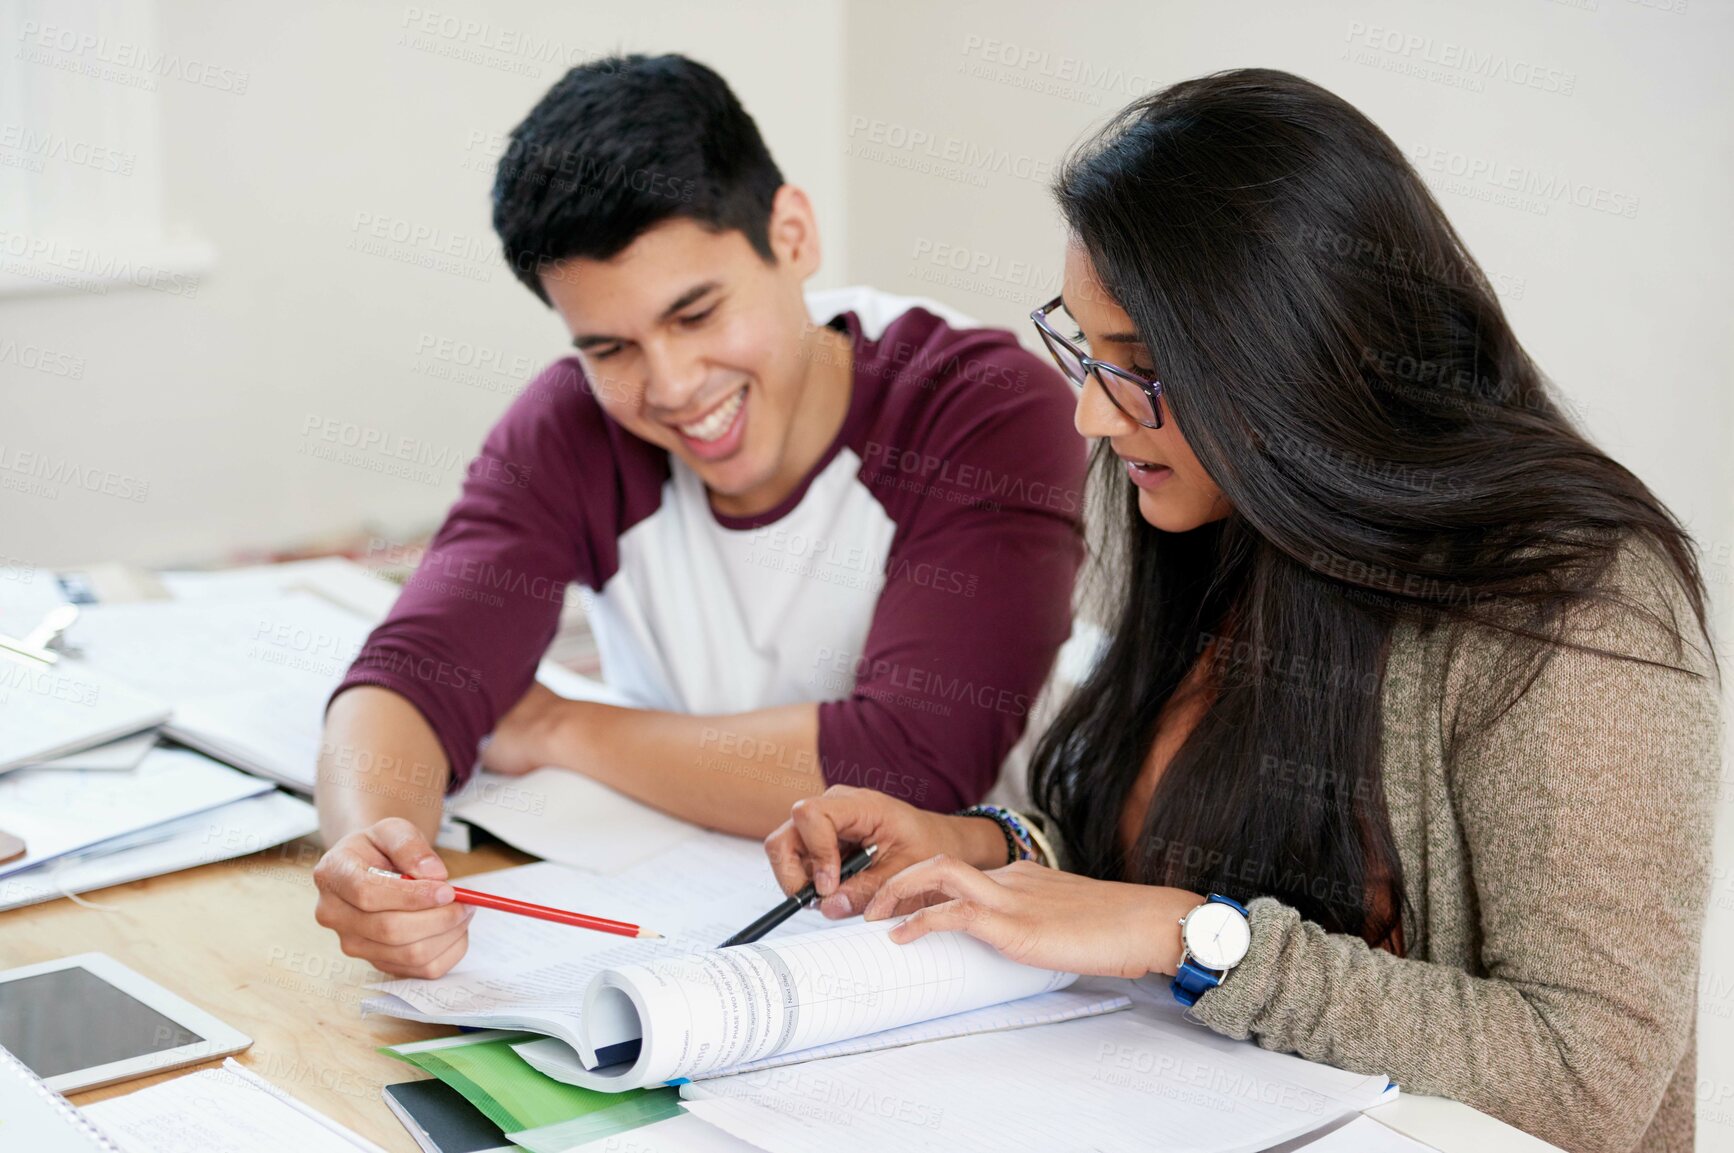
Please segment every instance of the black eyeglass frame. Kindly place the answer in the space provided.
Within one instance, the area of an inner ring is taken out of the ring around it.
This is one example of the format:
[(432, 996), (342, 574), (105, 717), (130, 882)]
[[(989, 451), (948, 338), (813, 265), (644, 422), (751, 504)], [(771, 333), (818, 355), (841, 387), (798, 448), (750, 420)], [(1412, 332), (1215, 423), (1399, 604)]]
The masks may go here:
[[(1164, 388), (1159, 380), (1149, 378), (1114, 364), (1091, 357), (1070, 340), (1054, 329), (1046, 317), (1063, 305), (1063, 297), (1058, 297), (1030, 313), (1030, 317), (1049, 352), (1064, 375), (1080, 388), (1088, 386), (1085, 377), (1093, 375), (1111, 402), (1126, 416), (1145, 428), (1158, 429), (1164, 426), (1160, 399)], [(1149, 419), (1141, 417), (1128, 408), (1109, 381), (1103, 378), (1103, 372), (1136, 388), (1148, 403)], [(1075, 376), (1067, 364), (1066, 355), (1076, 359), (1083, 376)]]

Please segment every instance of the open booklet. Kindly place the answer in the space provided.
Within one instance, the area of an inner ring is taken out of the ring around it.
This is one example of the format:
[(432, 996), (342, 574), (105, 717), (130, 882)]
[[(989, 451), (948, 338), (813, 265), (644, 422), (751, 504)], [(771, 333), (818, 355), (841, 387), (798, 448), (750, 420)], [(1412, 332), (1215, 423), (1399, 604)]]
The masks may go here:
[(603, 877), (544, 863), (465, 880), (466, 884), (504, 895), (647, 923), (671, 935), (668, 942), (625, 940), (480, 909), (471, 924), (471, 953), (452, 973), (433, 981), (405, 979), (383, 983), (362, 1010), (424, 1021), (532, 1031), (550, 1038), (520, 1046), (519, 1053), (549, 1076), (592, 1089), (617, 1091), (850, 1052), (1057, 1021), (1126, 1007), (1127, 998), (1068, 989), (1075, 976), (1023, 966), (961, 933), (937, 933), (903, 946), (889, 940), (890, 921), (817, 928), (824, 920), (802, 913), (797, 930), (729, 949), (707, 947), (744, 925), (779, 897), (758, 846), (710, 835), (614, 876)]

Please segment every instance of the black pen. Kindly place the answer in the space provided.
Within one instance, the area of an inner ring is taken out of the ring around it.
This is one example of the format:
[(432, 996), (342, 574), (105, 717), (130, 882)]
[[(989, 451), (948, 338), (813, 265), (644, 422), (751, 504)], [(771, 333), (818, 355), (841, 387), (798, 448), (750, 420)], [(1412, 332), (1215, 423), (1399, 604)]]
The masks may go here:
[[(755, 942), (788, 919), (817, 897), (816, 887), (810, 882), (795, 894), (787, 898), (780, 904), (722, 943), (721, 948)], [(844, 860), (840, 868), (839, 885), (866, 869), (871, 863), (877, 850), (877, 845), (869, 845), (859, 849)]]

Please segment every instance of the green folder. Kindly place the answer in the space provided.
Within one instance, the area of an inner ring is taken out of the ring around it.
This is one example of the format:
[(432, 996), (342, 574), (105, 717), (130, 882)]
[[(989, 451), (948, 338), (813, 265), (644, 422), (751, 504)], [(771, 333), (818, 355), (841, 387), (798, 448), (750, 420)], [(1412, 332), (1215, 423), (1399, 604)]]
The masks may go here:
[(538, 1034), (490, 1030), (424, 1042), (380, 1047), (380, 1051), (430, 1073), (456, 1090), (509, 1136), (585, 1118), (582, 1130), (591, 1138), (608, 1136), (681, 1113), (677, 1090), (671, 1087), (604, 1093), (568, 1084), (543, 1074), (523, 1060), (510, 1046), (514, 1043), (537, 1039)]

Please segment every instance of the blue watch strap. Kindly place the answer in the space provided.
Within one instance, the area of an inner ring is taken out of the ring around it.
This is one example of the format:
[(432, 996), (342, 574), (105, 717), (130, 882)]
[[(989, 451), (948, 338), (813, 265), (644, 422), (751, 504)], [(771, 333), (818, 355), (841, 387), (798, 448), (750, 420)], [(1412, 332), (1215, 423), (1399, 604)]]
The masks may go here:
[(1220, 983), (1222, 976), (1220, 972), (1203, 968), (1189, 958), (1181, 964), (1172, 982), (1172, 991), (1177, 1001), (1184, 1006), (1191, 1007), (1202, 994)]
[[(1224, 977), (1224, 972), (1206, 968), (1196, 963), (1189, 955), (1185, 956), (1174, 977), (1171, 988), (1177, 1001), (1184, 1006), (1191, 1007), (1203, 993), (1218, 986)], [(1250, 920), (1250, 915), (1242, 904), (1219, 894), (1211, 893), (1205, 903), (1216, 902), (1228, 905)]]

